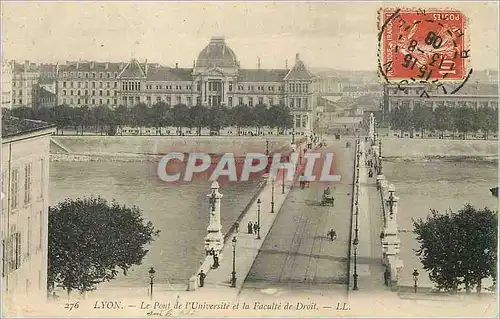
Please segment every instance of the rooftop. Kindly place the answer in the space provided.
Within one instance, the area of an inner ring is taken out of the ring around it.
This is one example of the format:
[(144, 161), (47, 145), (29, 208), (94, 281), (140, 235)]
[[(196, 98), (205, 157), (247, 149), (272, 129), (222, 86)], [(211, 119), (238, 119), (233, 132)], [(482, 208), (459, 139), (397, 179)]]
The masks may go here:
[(234, 52), (225, 42), (224, 37), (212, 37), (209, 43), (200, 53), (196, 62), (196, 67), (236, 67), (238, 63), (236, 56)]
[(26, 119), (21, 119), (16, 117), (8, 116), (2, 116), (2, 138), (12, 137), (30, 133), (54, 127), (55, 126), (42, 121)]
[(289, 70), (283, 69), (239, 69), (239, 82), (282, 82), (287, 74)]

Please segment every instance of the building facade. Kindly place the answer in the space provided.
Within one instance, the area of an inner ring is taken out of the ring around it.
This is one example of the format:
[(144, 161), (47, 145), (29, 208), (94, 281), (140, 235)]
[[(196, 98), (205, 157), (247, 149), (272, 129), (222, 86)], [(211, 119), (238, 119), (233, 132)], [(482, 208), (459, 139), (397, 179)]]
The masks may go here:
[(2, 108), (11, 109), (12, 107), (12, 83), (13, 77), (12, 70), (12, 66), (10, 62), (4, 61), (2, 61), (2, 79), (1, 90), (2, 88), (1, 106)]
[(57, 104), (66, 104), (72, 106), (91, 106), (106, 105), (110, 107), (131, 106), (141, 103), (152, 105), (162, 102), (170, 106), (181, 104), (189, 106), (195, 105), (233, 107), (240, 105), (254, 106), (260, 104), (268, 106), (282, 104), (290, 107), (294, 122), (294, 127), (297, 133), (307, 133), (312, 131), (314, 123), (317, 87), (316, 79), (297, 54), (294, 66), (290, 69), (260, 69), (260, 62), (258, 69), (242, 69), (233, 50), (226, 43), (223, 37), (213, 37), (208, 44), (201, 52), (191, 68), (167, 67), (145, 61), (141, 62), (134, 59), (127, 63), (107, 63), (80, 61), (58, 66), (57, 75)]
[(49, 193), (49, 161), (50, 135), (54, 131), (53, 127), (39, 121), (25, 120), (10, 117), (2, 119), (2, 211), (1, 215), (2, 235), (2, 297), (27, 295), (31, 298), (45, 298), (47, 289), (48, 221)]
[(489, 107), (498, 108), (498, 94), (495, 88), (485, 87), (480, 87), (461, 90), (454, 94), (441, 94), (429, 93), (429, 96), (425, 95), (421, 96), (424, 92), (427, 86), (419, 84), (415, 84), (402, 87), (395, 85), (386, 85), (386, 99), (388, 113), (391, 112), (392, 109), (399, 106), (408, 107), (411, 109), (418, 105), (431, 107), (434, 109), (440, 106), (459, 107), (463, 106), (468, 107)]
[(12, 106), (15, 107), (26, 106), (31, 107), (35, 107), (37, 104), (39, 81), (39, 70), (37, 65), (26, 60), (23, 65), (13, 61), (11, 63), (13, 68), (12, 91)]

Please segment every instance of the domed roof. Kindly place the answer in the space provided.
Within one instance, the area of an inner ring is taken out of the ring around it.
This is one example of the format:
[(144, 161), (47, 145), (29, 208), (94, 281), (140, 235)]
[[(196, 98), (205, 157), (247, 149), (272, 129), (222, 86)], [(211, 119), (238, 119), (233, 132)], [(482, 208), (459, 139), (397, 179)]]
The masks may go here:
[(233, 67), (237, 66), (237, 59), (235, 54), (231, 48), (225, 43), (224, 37), (212, 37), (209, 43), (200, 53), (197, 60), (196, 65), (198, 67)]

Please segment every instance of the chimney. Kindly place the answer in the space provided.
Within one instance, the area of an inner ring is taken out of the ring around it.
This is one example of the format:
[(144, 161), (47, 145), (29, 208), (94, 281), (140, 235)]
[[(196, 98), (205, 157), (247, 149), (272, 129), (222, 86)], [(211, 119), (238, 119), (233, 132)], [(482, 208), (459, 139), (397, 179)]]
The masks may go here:
[(121, 62), (119, 66), (120, 70), (124, 69), (123, 68), (123, 62)]
[(196, 64), (195, 60), (193, 60), (193, 70), (195, 68)]
[(178, 63), (175, 63), (175, 68), (178, 69)]
[(258, 58), (258, 65), (257, 66), (259, 70), (261, 67), (261, 61), (259, 56)]
[(145, 70), (146, 76), (148, 72), (148, 63), (146, 58), (145, 61), (145, 68), (144, 68)]
[(90, 68), (93, 69), (94, 69), (95, 66), (94, 61), (91, 61), (90, 64)]
[(106, 70), (110, 69), (109, 68), (109, 62), (106, 62), (105, 67)]
[(288, 61), (286, 58), (285, 63), (285, 69), (289, 70), (288, 69)]
[(299, 55), (299, 53), (296, 53), (296, 62), (298, 62), (300, 60)]

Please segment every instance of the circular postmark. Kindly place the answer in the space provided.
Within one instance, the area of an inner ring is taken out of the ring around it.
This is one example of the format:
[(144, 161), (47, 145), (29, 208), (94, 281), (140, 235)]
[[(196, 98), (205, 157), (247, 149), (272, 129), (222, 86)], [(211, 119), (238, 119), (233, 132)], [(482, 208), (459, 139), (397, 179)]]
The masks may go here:
[(387, 84), (395, 84), (403, 91), (407, 85), (417, 83), (426, 87), (420, 96), (428, 96), (434, 92), (438, 92), (442, 94), (454, 94), (466, 83), (472, 73), (472, 69), (467, 69), (468, 59), (470, 55), (470, 50), (466, 49), (465, 37), (466, 27), (466, 18), (460, 11), (454, 10), (392, 9), (380, 9), (379, 14), (379, 27), (378, 42), (379, 46), (378, 59), (379, 74)]

